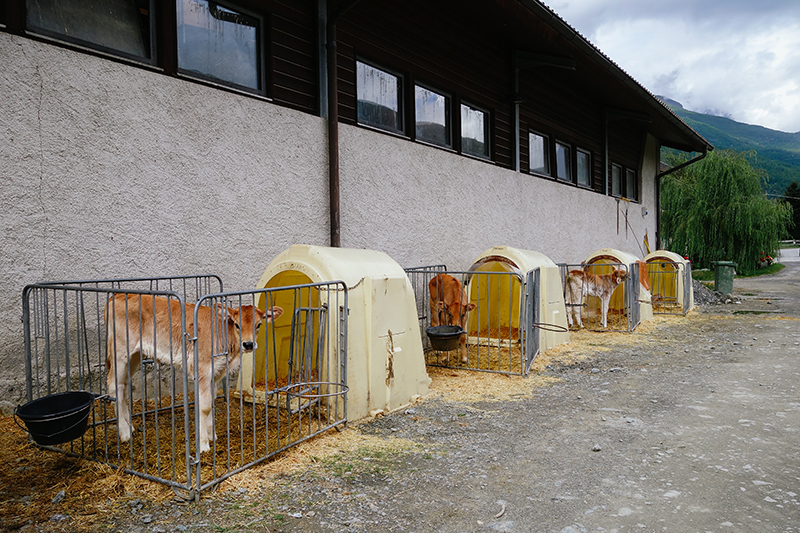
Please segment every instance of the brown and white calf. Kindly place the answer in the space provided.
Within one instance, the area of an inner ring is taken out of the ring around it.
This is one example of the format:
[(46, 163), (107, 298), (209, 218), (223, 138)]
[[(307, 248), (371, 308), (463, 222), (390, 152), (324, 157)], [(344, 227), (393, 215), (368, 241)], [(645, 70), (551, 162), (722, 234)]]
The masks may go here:
[[(468, 312), (475, 309), (476, 304), (469, 302), (466, 292), (459, 280), (447, 274), (438, 274), (429, 281), (431, 326), (447, 325), (451, 326), (456, 325), (466, 330)], [(466, 343), (466, 332), (459, 338), (459, 352), (463, 363), (468, 363), (468, 355)]]
[[(162, 364), (179, 365), (183, 362), (181, 316), (181, 305), (179, 301), (160, 296), (141, 294), (117, 294), (108, 299), (105, 312), (107, 339), (107, 394), (116, 399), (117, 423), (120, 442), (128, 442), (132, 432), (130, 408), (128, 401), (129, 378), (138, 370), (143, 358), (156, 359)], [(195, 405), (200, 411), (200, 432), (199, 453), (209, 451), (211, 441), (216, 440), (212, 417), (212, 405), (218, 382), (224, 377), (226, 370), (232, 373), (239, 370), (242, 352), (252, 352), (256, 347), (256, 337), (261, 324), (279, 318), (283, 310), (276, 306), (265, 312), (251, 305), (244, 305), (239, 308), (198, 306), (198, 339), (187, 343), (187, 370), (190, 376), (194, 375), (194, 354), (195, 342), (198, 352), (198, 366), (196, 374), (200, 391)], [(195, 305), (186, 303), (186, 334), (193, 334)], [(214, 357), (214, 353), (227, 353), (227, 360), (223, 357)]]
[(569, 326), (573, 326), (573, 313), (578, 326), (583, 327), (581, 312), (584, 297), (593, 296), (601, 299), (601, 311), (602, 327), (607, 329), (607, 316), (611, 297), (614, 291), (627, 277), (626, 271), (612, 267), (611, 273), (602, 275), (592, 273), (587, 270), (570, 270), (566, 276), (566, 302), (568, 309), (567, 315)]

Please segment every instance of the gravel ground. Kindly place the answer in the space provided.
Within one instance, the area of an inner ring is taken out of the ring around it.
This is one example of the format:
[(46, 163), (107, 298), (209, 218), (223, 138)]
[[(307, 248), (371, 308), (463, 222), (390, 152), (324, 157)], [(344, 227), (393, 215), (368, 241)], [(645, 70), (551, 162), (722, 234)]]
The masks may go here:
[[(800, 263), (788, 262), (783, 272), (765, 279), (736, 280), (732, 298), (695, 286), (699, 309), (684, 317), (658, 318), (632, 335), (591, 334), (590, 340), (567, 348), (551, 359), (535, 379), (529, 377), (517, 399), (500, 401), (490, 397), (455, 402), (444, 390), (407, 409), (348, 428), (365, 441), (354, 449), (333, 449), (290, 473), (263, 476), (263, 482), (237, 487), (236, 478), (197, 503), (152, 500), (128, 494), (108, 503), (108, 511), (81, 529), (92, 531), (160, 532), (182, 531), (355, 532), (542, 532), (575, 533), (599, 531), (800, 532), (800, 401), (797, 388), (800, 375)], [(13, 525), (9, 516), (0, 521), (10, 531), (76, 531), (71, 516), (56, 514), (47, 523)], [(519, 387), (520, 378), (507, 378), (509, 386)]]

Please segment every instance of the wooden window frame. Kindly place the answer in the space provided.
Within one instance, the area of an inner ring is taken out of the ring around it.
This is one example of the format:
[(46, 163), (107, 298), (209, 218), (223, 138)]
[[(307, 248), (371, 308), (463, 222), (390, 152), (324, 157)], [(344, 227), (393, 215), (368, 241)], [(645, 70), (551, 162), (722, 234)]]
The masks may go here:
[[(551, 153), (552, 147), (551, 136), (531, 129), (528, 133), (528, 167), (529, 173), (542, 176), (553, 177), (551, 158)], [(544, 139), (544, 143), (543, 155), (545, 166), (545, 172), (540, 172), (533, 169), (531, 164), (532, 158), (531, 137), (534, 136)]]
[[(472, 103), (466, 99), (459, 102), (460, 134), (460, 153), (465, 156), (471, 157), (485, 161), (492, 161), (492, 150), (491, 135), (492, 131), (491, 114), (489, 109)], [(478, 154), (471, 152), (465, 151), (464, 146), (464, 122), (461, 118), (463, 107), (476, 111), (481, 112), (485, 118), (483, 126), (484, 132), (484, 138), (485, 154)]]
[(625, 178), (624, 182), (626, 195), (624, 196), (628, 199), (634, 202), (638, 202), (639, 200), (638, 173), (633, 169), (629, 168), (625, 168)]
[[(593, 166), (592, 167), (593, 159), (593, 155), (591, 151), (576, 146), (575, 151), (575, 182), (579, 187), (591, 189), (592, 188)], [(587, 173), (587, 183), (581, 183), (581, 177), (579, 173), (579, 167), (578, 162), (581, 154), (586, 156), (588, 160), (586, 165)]]
[[(358, 57), (357, 56), (355, 64), (355, 84), (356, 110), (356, 120), (359, 125), (380, 131), (402, 136), (407, 136), (406, 117), (406, 107), (407, 109), (406, 97), (405, 76), (401, 73), (384, 67), (378, 63)], [(359, 63), (379, 71), (397, 78), (397, 104), (398, 108), (396, 112), (397, 120), (399, 123), (399, 128), (389, 127), (379, 122), (375, 122), (362, 120), (358, 107), (359, 86), (358, 81), (358, 77)]]
[[(554, 176), (559, 182), (566, 183), (575, 183), (574, 152), (575, 150), (572, 144), (556, 139), (554, 146), (555, 159), (554, 163), (555, 169)], [(561, 176), (562, 169), (559, 163), (559, 145), (569, 151), (564, 161), (567, 167), (565, 177)]]
[(216, 86), (228, 87), (242, 92), (255, 94), (261, 96), (267, 96), (269, 76), (267, 72), (268, 38), (268, 32), (267, 15), (252, 11), (234, 2), (222, 1), (214, 1), (220, 6), (258, 20), (257, 35), (257, 54), (256, 63), (258, 88), (254, 88), (219, 78), (209, 74), (185, 69), (180, 66), (179, 61), (180, 46), (177, 40), (177, 16), (178, 4), (183, 0), (175, 0), (172, 8), (174, 20), (172, 31), (176, 32), (175, 45), (175, 70), (180, 76)]
[[(430, 85), (424, 83), (414, 82), (413, 100), (414, 104), (413, 108), (414, 130), (415, 140), (422, 143), (436, 147), (448, 149), (453, 149), (454, 140), (453, 137), (453, 98), (451, 94), (437, 89)], [(445, 107), (445, 135), (446, 139), (444, 144), (429, 139), (421, 138), (417, 131), (417, 100), (416, 98), (417, 88), (419, 88), (433, 93), (444, 98), (446, 102)]]
[[(161, 23), (159, 16), (163, 6), (156, 0), (149, 0), (148, 18), (149, 26), (149, 41), (148, 45), (150, 52), (149, 57), (142, 56), (109, 47), (102, 44), (79, 38), (60, 32), (30, 24), (26, 16), (28, 0), (7, 1), (6, 12), (10, 11), (19, 19), (16, 23), (21, 23), (25, 32), (47, 39), (48, 41), (62, 43), (81, 50), (95, 52), (105, 56), (111, 56), (150, 66), (157, 66), (159, 55), (159, 27)], [(13, 8), (12, 4), (19, 4)]]

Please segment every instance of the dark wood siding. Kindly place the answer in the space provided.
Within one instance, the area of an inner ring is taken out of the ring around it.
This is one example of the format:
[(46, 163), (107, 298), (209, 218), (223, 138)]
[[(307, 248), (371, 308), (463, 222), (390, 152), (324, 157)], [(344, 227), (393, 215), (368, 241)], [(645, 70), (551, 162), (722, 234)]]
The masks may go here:
[(574, 82), (575, 75), (573, 71), (566, 71), (549, 66), (541, 66), (531, 69), (523, 70), (520, 74), (520, 94), (524, 101), (520, 107), (520, 124), (523, 134), (520, 158), (520, 166), (523, 171), (529, 171), (529, 157), (526, 131), (532, 130), (550, 135), (553, 140), (560, 140), (570, 144), (575, 148), (581, 148), (590, 152), (592, 156), (591, 188), (599, 192), (603, 190), (603, 162), (604, 154), (603, 131), (603, 114), (601, 106), (588, 98), (587, 93), (579, 91)]
[[(451, 95), (453, 99), (454, 137), (458, 137), (459, 102), (463, 101), (490, 111), (492, 160), (509, 169), (513, 163), (512, 108), (510, 101), (511, 73), (511, 52), (505, 39), (500, 39), (496, 27), (487, 25), (481, 10), (465, 9), (463, 2), (451, 1), (426, 2), (417, 0), (398, 1), (361, 2), (345, 15), (338, 24), (340, 115), (342, 122), (356, 124), (355, 61), (361, 58), (405, 76), (404, 103), (407, 108), (412, 104), (414, 80)], [(409, 138), (413, 138), (413, 132), (406, 131)]]
[(298, 1), (272, 1), (270, 19), (271, 56), (272, 68), (271, 77), (272, 87), (269, 95), (276, 103), (311, 113), (317, 114), (319, 109), (318, 84), (318, 68), (317, 15), (315, 2), (310, 0)]

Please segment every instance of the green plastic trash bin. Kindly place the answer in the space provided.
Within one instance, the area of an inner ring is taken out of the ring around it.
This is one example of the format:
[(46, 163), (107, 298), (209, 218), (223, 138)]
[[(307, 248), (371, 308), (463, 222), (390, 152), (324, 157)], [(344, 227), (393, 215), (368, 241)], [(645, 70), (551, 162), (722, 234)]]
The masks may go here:
[(736, 265), (736, 263), (728, 261), (720, 261), (714, 262), (715, 270), (715, 290), (723, 294), (732, 294), (733, 290), (733, 283)]

